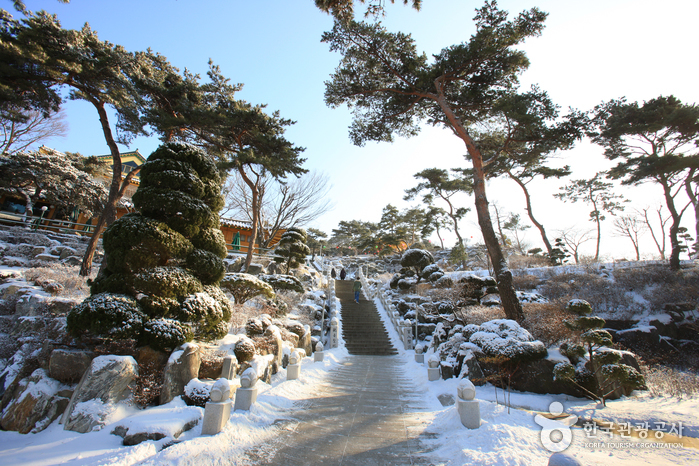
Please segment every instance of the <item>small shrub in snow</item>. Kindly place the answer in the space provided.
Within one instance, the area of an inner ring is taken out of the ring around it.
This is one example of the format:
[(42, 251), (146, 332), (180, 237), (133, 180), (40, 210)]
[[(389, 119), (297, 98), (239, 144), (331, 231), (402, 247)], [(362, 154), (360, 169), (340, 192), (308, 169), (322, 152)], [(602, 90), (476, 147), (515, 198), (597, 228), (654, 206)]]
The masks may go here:
[(305, 291), (301, 281), (297, 278), (291, 275), (260, 275), (258, 278), (271, 285), (275, 292), (278, 292), (284, 290), (302, 293)]
[(193, 332), (189, 326), (183, 323), (173, 319), (154, 319), (148, 321), (144, 324), (143, 331), (139, 340), (140, 345), (146, 345), (159, 350), (170, 350), (175, 348), (184, 342), (192, 340), (193, 336)]
[(300, 228), (292, 227), (287, 230), (282, 236), (274, 253), (276, 257), (274, 259), (276, 263), (285, 264), (287, 274), (293, 269), (298, 267), (304, 263), (306, 256), (310, 254), (310, 249), (307, 245), (307, 236), (306, 231)]
[[(607, 399), (621, 388), (628, 392), (634, 389), (646, 389), (645, 382), (642, 375), (633, 367), (620, 363), (621, 357), (619, 352), (606, 349), (612, 346), (612, 338), (610, 333), (602, 329), (605, 323), (604, 319), (597, 317), (587, 317), (592, 311), (590, 304), (583, 300), (576, 299), (570, 301), (567, 306), (568, 310), (578, 315), (576, 319), (563, 322), (573, 331), (580, 332), (579, 339), (587, 355), (589, 368), (579, 362), (583, 352), (576, 346), (566, 345), (562, 354), (567, 355), (570, 361), (557, 364), (554, 369), (554, 376), (560, 380), (566, 380), (578, 387), (589, 397), (605, 405)], [(578, 372), (581, 367), (592, 373), (592, 378)]]
[(249, 338), (243, 336), (236, 344), (234, 349), (234, 353), (239, 363), (246, 362), (252, 360), (257, 352), (254, 342)]
[(134, 298), (126, 295), (107, 293), (100, 293), (89, 297), (84, 301), (73, 308), (67, 315), (68, 330), (74, 337), (78, 338), (82, 336), (83, 332), (88, 332), (96, 336), (109, 339), (128, 339), (140, 334), (147, 318)]
[(261, 295), (271, 299), (276, 295), (271, 285), (250, 274), (242, 273), (234, 273), (232, 274), (226, 274), (220, 285), (222, 289), (232, 294), (236, 304), (242, 304), (256, 296)]
[(184, 389), (183, 399), (187, 405), (205, 408), (206, 403), (210, 401), (210, 392), (213, 385), (213, 381), (209, 383), (203, 381), (197, 378), (193, 378), (187, 383)]

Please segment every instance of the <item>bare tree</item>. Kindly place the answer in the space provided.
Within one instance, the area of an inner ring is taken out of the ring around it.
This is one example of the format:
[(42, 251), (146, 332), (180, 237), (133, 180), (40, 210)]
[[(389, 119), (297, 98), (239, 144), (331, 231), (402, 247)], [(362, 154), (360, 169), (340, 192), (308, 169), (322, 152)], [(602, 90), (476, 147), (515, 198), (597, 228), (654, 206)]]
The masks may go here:
[(558, 234), (563, 241), (573, 254), (576, 264), (579, 264), (579, 250), (581, 245), (586, 242), (593, 239), (592, 236), (593, 230), (587, 230), (582, 232), (574, 227), (570, 227), (562, 230), (558, 230)]
[(30, 146), (48, 138), (55, 137), (64, 137), (67, 132), (68, 126), (65, 120), (65, 115), (62, 111), (45, 116), (42, 112), (36, 111), (23, 111), (17, 108), (16, 112), (24, 114), (25, 118), (21, 120), (5, 118), (5, 112), (0, 117), (0, 153), (4, 155), (21, 152), (25, 150)]
[[(333, 208), (333, 204), (328, 198), (328, 193), (331, 188), (327, 175), (316, 172), (310, 172), (295, 179), (283, 183), (266, 174), (259, 179), (260, 199), (258, 204), (259, 212), (259, 229), (262, 237), (260, 243), (261, 247), (268, 247), (279, 230), (293, 226), (304, 226), (312, 222)], [(248, 221), (252, 221), (252, 198), (248, 185), (234, 172), (229, 178), (224, 189), (226, 204), (224, 208), (224, 215), (232, 215)]]
[(654, 228), (651, 221), (649, 213), (650, 207), (642, 208), (644, 223), (649, 230), (659, 252), (661, 260), (665, 260), (666, 242), (667, 235), (665, 229), (667, 224), (672, 218), (672, 216), (663, 217), (663, 206), (659, 205), (655, 212), (658, 216), (659, 230), (656, 234), (658, 227)]
[(629, 238), (633, 245), (636, 255), (636, 260), (640, 262), (639, 236), (648, 228), (639, 216), (626, 215), (615, 217), (613, 224), (615, 235), (616, 236)]
[(518, 254), (525, 255), (527, 254), (527, 250), (529, 246), (524, 240), (524, 236), (523, 232), (531, 226), (525, 225), (521, 223), (521, 219), (519, 214), (510, 213), (502, 227), (505, 230), (511, 232), (514, 238), (514, 247)]

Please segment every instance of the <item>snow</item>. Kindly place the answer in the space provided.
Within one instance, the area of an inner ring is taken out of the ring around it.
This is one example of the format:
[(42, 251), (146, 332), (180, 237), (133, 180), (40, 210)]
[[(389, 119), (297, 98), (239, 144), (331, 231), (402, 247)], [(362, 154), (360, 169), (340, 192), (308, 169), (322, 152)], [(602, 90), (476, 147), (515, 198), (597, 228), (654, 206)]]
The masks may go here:
[[(66, 431), (56, 421), (42, 432), (30, 434), (0, 431), (0, 464), (7, 466), (19, 465), (44, 466), (63, 464), (90, 465), (106, 464), (117, 465), (245, 464), (244, 452), (260, 444), (263, 449), (276, 434), (276, 422), (287, 417), (298, 401), (304, 400), (313, 386), (325, 381), (348, 354), (341, 338), (339, 348), (326, 348), (324, 361), (314, 363), (312, 358), (303, 358), (300, 379), (287, 381), (285, 369), (273, 376), (270, 385), (259, 380), (257, 401), (249, 412), (235, 411), (220, 435), (201, 436), (201, 422), (192, 429), (174, 438), (185, 423), (203, 417), (203, 409), (185, 405), (180, 396), (163, 406), (140, 410), (123, 405), (105, 406), (94, 400), (81, 404), (78, 408), (86, 412), (110, 411), (104, 429), (84, 434)], [(654, 429), (664, 422), (666, 430), (681, 423), (684, 437), (699, 437), (699, 396), (683, 399), (651, 396), (649, 392), (635, 392), (632, 396), (610, 401), (603, 407), (592, 401), (564, 395), (545, 395), (517, 392), (507, 394), (489, 384), (476, 388), (476, 399), (479, 403), (482, 420), (480, 429), (468, 430), (461, 425), (455, 406), (442, 406), (439, 397), (456, 396), (459, 378), (428, 382), (425, 365), (414, 362), (414, 351), (404, 349), (379, 300), (375, 300), (391, 340), (429, 410), (420, 414), (435, 447), (434, 458), (448, 459), (448, 465), (545, 465), (552, 453), (543, 448), (541, 427), (536, 414), (549, 412), (552, 402), (560, 402), (569, 416), (561, 428), (568, 428), (575, 417), (635, 425), (647, 423)], [(658, 443), (654, 435), (645, 440), (604, 434), (588, 437), (590, 433), (579, 427), (572, 427), (572, 443), (565, 452), (586, 465), (680, 465), (699, 464), (699, 447), (678, 447), (672, 442)], [(122, 445), (122, 438), (110, 432), (117, 426), (128, 427), (130, 433), (137, 431), (166, 433), (166, 438), (128, 447)], [(507, 320), (489, 324), (490, 334), (506, 338), (532, 339)], [(243, 336), (230, 334), (220, 341), (219, 349), (229, 352)], [(560, 353), (549, 350), (548, 359), (566, 360)], [(426, 359), (432, 356), (434, 349), (430, 348)], [(58, 387), (44, 387), (53, 391)], [(510, 406), (503, 405), (506, 398)]]

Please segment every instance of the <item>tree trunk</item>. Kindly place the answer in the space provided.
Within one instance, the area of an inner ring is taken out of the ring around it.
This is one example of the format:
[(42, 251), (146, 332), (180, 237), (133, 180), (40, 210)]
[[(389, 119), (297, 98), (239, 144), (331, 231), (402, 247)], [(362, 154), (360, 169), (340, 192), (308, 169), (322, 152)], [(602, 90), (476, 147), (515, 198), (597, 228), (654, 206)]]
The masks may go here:
[[(506, 263), (493, 228), (489, 212), (485, 186), (485, 175), (482, 156), (472, 139), (445, 99), (444, 95), (440, 93), (436, 100), (447, 117), (455, 134), (463, 140), (471, 158), (474, 170), (474, 189), (476, 210), (481, 231), (493, 265), (493, 269), (495, 274), (502, 305), (507, 318), (521, 323), (524, 317), (522, 307), (517, 297), (512, 280), (512, 274)], [(437, 82), (437, 90), (442, 86)]]
[(243, 270), (247, 272), (252, 262), (258, 230), (258, 224), (259, 214), (258, 210), (259, 194), (258, 186), (249, 178), (245, 172), (244, 167), (238, 167), (238, 171), (245, 182), (251, 190), (251, 199), (252, 221), (252, 230), (245, 262)]
[(672, 195), (671, 188), (668, 181), (664, 176), (661, 175), (657, 178), (663, 188), (666, 203), (673, 222), (669, 230), (670, 241), (671, 245), (671, 252), (669, 260), (670, 268), (676, 271), (680, 269), (680, 261), (679, 257), (681, 252), (679, 238), (678, 239), (681, 219), (684, 209), (680, 212), (678, 212), (674, 203), (674, 199)]
[(526, 210), (530, 219), (532, 223), (536, 226), (540, 233), (548, 254), (551, 258), (553, 248), (551, 244), (547, 237), (545, 230), (542, 224), (535, 219), (532, 208), (530, 196), (527, 189), (525, 184), (517, 177), (515, 176), (508, 170), (507, 172), (508, 176), (518, 184), (524, 192), (526, 204)]
[(116, 220), (117, 210), (117, 204), (120, 198), (122, 180), (121, 175), (122, 167), (120, 153), (117, 145), (113, 137), (109, 123), (108, 116), (104, 107), (104, 103), (91, 101), (91, 102), (97, 109), (104, 136), (111, 153), (113, 162), (112, 173), (112, 179), (110, 185), (109, 196), (105, 206), (100, 213), (95, 231), (87, 247), (80, 270), (80, 276), (87, 276), (91, 273), (93, 259), (97, 244), (102, 228), (110, 225)]
[(699, 197), (697, 192), (692, 187), (692, 181), (697, 170), (692, 168), (689, 173), (685, 180), (685, 189), (688, 196), (694, 209), (695, 215), (695, 236), (694, 253), (693, 257), (696, 259), (699, 258)]

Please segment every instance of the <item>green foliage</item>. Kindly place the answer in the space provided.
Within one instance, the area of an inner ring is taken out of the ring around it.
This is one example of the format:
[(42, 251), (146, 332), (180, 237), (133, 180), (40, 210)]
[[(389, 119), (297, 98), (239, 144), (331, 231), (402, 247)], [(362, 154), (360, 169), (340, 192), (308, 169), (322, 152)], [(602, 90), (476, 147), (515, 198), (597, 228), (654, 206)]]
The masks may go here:
[(214, 253), (201, 249), (195, 249), (186, 258), (186, 268), (191, 271), (194, 276), (198, 277), (202, 284), (208, 285), (217, 283), (222, 279), (225, 274), (226, 270), (225, 264), (221, 258)]
[(108, 267), (112, 272), (134, 273), (144, 269), (165, 265), (171, 259), (187, 255), (193, 248), (192, 243), (179, 233), (171, 229), (164, 223), (144, 216), (138, 213), (131, 213), (122, 217), (119, 222), (115, 222), (105, 231), (103, 239), (104, 249), (111, 251), (105, 258)]
[(154, 319), (145, 323), (143, 330), (140, 334), (139, 345), (148, 346), (157, 350), (172, 350), (187, 341), (192, 340), (193, 336), (192, 332), (189, 326), (173, 319)]
[(587, 301), (579, 299), (575, 299), (568, 302), (566, 308), (567, 311), (574, 313), (580, 316), (586, 315), (591, 313), (592, 309), (591, 305)]
[(220, 284), (221, 289), (225, 290), (233, 295), (235, 304), (242, 304), (256, 296), (261, 295), (267, 298), (272, 298), (276, 295), (271, 285), (263, 281), (252, 275), (244, 273), (233, 273), (231, 274), (226, 274)]
[(296, 292), (301, 293), (305, 291), (303, 285), (299, 279), (291, 275), (262, 275), (258, 277), (265, 282), (271, 285), (276, 292), (283, 290), (295, 291)]
[[(611, 334), (602, 328), (605, 323), (604, 319), (596, 316), (586, 316), (593, 311), (590, 305), (585, 301), (577, 299), (569, 302), (567, 309), (580, 315), (574, 321), (565, 323), (571, 330), (582, 331), (579, 337), (584, 346), (577, 344), (562, 344), (559, 351), (574, 364), (562, 363), (557, 364), (554, 369), (554, 375), (556, 379), (569, 381), (578, 387), (590, 398), (598, 401), (604, 405), (607, 399), (620, 388), (626, 391), (637, 389), (645, 389), (645, 382), (642, 375), (631, 367), (621, 363), (621, 353), (610, 349), (613, 343)], [(588, 362), (584, 365), (579, 364), (581, 359), (587, 354)]]
[[(220, 203), (220, 178), (214, 162), (202, 151), (187, 144), (171, 143), (160, 146), (144, 165), (145, 173), (133, 200), (142, 213), (126, 215), (112, 224), (105, 234), (104, 243), (106, 267), (92, 284), (91, 291), (97, 297), (101, 292), (122, 293), (129, 296), (128, 312), (137, 312), (141, 318), (139, 325), (127, 325), (125, 312), (113, 314), (111, 301), (100, 300), (91, 305), (90, 317), (98, 322), (107, 322), (119, 331), (118, 335), (109, 334), (110, 338), (131, 338), (158, 348), (172, 348), (191, 339), (210, 340), (223, 337), (228, 332), (232, 309), (227, 297), (215, 286), (225, 274), (225, 242), (218, 226), (218, 216), (212, 208)], [(82, 319), (72, 319), (68, 329), (76, 336), (85, 331), (104, 337), (107, 332)]]
[(179, 297), (203, 291), (202, 284), (194, 275), (182, 268), (173, 266), (164, 266), (145, 270), (138, 273), (134, 274), (133, 286), (136, 293), (176, 299)]
[(96, 336), (107, 339), (128, 339), (140, 334), (147, 317), (141, 310), (135, 299), (130, 296), (108, 293), (101, 293), (92, 295), (73, 308), (67, 315), (67, 327), (70, 334), (76, 338), (80, 338), (84, 332), (88, 332)]
[(306, 244), (307, 233), (302, 229), (292, 227), (283, 233), (278, 246), (274, 252), (275, 256), (274, 260), (278, 263), (286, 263), (286, 271), (287, 275), (291, 269), (299, 267), (305, 260), (306, 256), (310, 254), (310, 249)]

